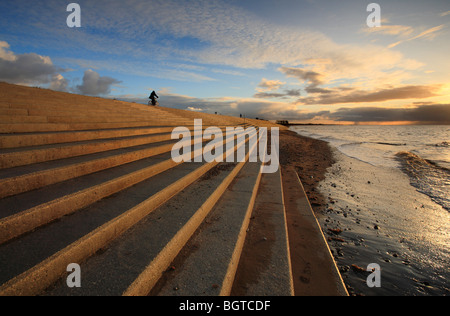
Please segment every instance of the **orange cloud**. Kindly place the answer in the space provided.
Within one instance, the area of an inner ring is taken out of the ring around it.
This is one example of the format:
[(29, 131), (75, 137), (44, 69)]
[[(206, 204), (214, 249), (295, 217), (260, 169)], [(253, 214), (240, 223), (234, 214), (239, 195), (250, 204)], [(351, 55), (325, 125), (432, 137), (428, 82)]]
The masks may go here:
[(367, 33), (377, 33), (385, 35), (402, 36), (407, 36), (411, 34), (414, 31), (412, 27), (408, 26), (398, 25), (381, 25), (383, 26), (372, 28), (364, 28), (363, 31)]
[(423, 38), (433, 39), (436, 35), (436, 33), (444, 28), (444, 25), (439, 25), (441, 26), (434, 27), (423, 32), (418, 35), (406, 40), (399, 41), (388, 46), (388, 48), (393, 48), (404, 42), (411, 41), (416, 39)]
[(263, 78), (261, 82), (258, 85), (257, 91), (261, 92), (268, 91), (273, 91), (278, 89), (286, 83), (278, 80), (268, 80), (265, 78)]
[(331, 89), (327, 89), (326, 93), (323, 93), (317, 97), (310, 97), (302, 98), (298, 100), (299, 103), (311, 105), (314, 104), (332, 104), (355, 103), (363, 103), (380, 102), (392, 100), (407, 99), (419, 99), (437, 96), (439, 95), (435, 93), (443, 86), (441, 85), (410, 85), (408, 86), (404, 86), (385, 89), (381, 89), (377, 91), (368, 91), (353, 89), (341, 89), (337, 88)]
[(326, 116), (330, 119), (339, 122), (353, 122), (360, 123), (364, 122), (381, 123), (407, 122), (416, 124), (420, 123), (425, 124), (450, 124), (450, 104), (431, 104), (408, 108), (394, 108), (372, 107), (348, 108), (342, 108)]

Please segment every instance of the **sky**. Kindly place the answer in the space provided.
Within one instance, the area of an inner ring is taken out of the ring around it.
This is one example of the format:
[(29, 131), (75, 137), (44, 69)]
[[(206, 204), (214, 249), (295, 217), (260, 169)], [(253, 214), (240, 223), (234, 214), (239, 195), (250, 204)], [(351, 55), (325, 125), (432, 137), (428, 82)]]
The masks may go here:
[(372, 1), (356, 0), (97, 0), (78, 0), (81, 27), (68, 27), (67, 19), (73, 12), (66, 9), (72, 1), (50, 0), (1, 0), (0, 5), (0, 81), (86, 95), (106, 97), (146, 104), (151, 90), (157, 92), (161, 106), (228, 115), (306, 123), (372, 124), (450, 124), (450, 4), (450, 0), (377, 0), (380, 10), (380, 27), (374, 27), (371, 23), (374, 12), (366, 9)]

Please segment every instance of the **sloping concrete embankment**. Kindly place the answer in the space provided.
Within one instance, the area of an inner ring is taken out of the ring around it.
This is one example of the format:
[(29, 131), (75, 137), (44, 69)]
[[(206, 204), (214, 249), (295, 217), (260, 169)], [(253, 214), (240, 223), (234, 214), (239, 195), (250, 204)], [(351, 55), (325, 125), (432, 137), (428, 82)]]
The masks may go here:
[[(283, 190), (284, 172), (261, 174), (261, 163), (248, 161), (248, 154), (252, 149), (251, 142), (236, 142), (230, 151), (224, 150), (224, 156), (233, 155), (240, 146), (246, 146), (246, 161), (233, 163), (218, 162), (175, 163), (170, 152), (177, 140), (171, 140), (171, 131), (177, 126), (193, 127), (194, 113), (97, 98), (92, 98), (0, 83), (0, 295), (230, 295), (250, 253), (246, 250), (250, 247), (248, 237), (260, 215), (269, 223), (271, 232), (265, 240), (267, 265), (255, 277), (257, 281), (247, 285), (241, 278), (239, 286), (247, 289), (246, 295), (346, 294), (325, 244), (313, 242), (321, 236), (317, 230), (301, 239), (291, 231), (290, 215), (303, 216), (309, 205), (289, 203), (289, 213), (285, 206), (296, 190)], [(317, 273), (311, 274), (310, 285), (320, 279), (320, 287), (329, 291), (321, 291), (299, 286), (298, 256), (303, 256), (302, 252), (295, 251), (296, 260), (290, 248), (293, 241), (304, 242), (310, 268), (319, 262)], [(245, 126), (261, 122), (228, 117), (200, 113), (204, 127), (217, 126), (223, 130), (228, 126)], [(69, 288), (66, 283), (67, 268), (72, 262), (81, 266), (81, 288)], [(323, 249), (315, 253), (309, 252), (310, 244), (316, 250)], [(318, 223), (309, 221), (310, 228)]]

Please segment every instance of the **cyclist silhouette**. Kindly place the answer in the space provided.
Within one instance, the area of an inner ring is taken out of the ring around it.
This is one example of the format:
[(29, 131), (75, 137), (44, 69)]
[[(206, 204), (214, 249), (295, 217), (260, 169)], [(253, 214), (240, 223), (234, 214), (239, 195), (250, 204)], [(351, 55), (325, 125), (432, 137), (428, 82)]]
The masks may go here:
[[(156, 91), (152, 91), (151, 96), (150, 94), (149, 98), (151, 101), (151, 105), (156, 106), (157, 103), (156, 98), (160, 98), (159, 97), (155, 92)], [(150, 105), (150, 102), (149, 103)]]

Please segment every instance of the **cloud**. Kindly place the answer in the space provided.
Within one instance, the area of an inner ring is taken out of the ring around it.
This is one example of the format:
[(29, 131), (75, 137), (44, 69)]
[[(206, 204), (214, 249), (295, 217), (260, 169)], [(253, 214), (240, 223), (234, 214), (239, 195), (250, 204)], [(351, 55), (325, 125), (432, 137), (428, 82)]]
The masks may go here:
[(287, 89), (289, 90), (284, 90), (284, 92), (283, 93), (269, 92), (260, 92), (255, 94), (254, 97), (255, 98), (263, 98), (261, 99), (270, 98), (280, 98), (287, 99), (291, 97), (299, 97), (301, 94), (300, 89)]
[(305, 89), (308, 94), (318, 94), (316, 93), (322, 94), (326, 94), (333, 93), (334, 90), (332, 89), (319, 88), (314, 86), (309, 86), (305, 88)]
[(440, 13), (440, 16), (443, 17), (450, 15), (450, 11), (448, 11)]
[(217, 81), (213, 78), (193, 71), (204, 70), (204, 67), (200, 67), (171, 63), (166, 62), (155, 65), (155, 64), (147, 60), (122, 60), (118, 63), (116, 59), (110, 59), (94, 60), (75, 58), (62, 58), (58, 61), (64, 62), (75, 67), (87, 68), (97, 70), (102, 69), (128, 75), (157, 78), (188, 82), (192, 82)]
[(363, 28), (363, 31), (367, 33), (374, 33), (386, 35), (397, 36), (401, 36), (403, 37), (411, 35), (411, 34), (414, 30), (413, 28), (409, 26), (397, 25), (387, 25), (383, 24), (382, 26), (378, 27), (370, 28), (372, 27), (367, 27)]
[(76, 87), (79, 92), (85, 95), (105, 95), (110, 94), (111, 86), (122, 82), (113, 78), (105, 76), (101, 77), (98, 73), (90, 69), (85, 71), (82, 84)]
[[(31, 9), (26, 11), (29, 23), (27, 25), (27, 37), (38, 36), (37, 32), (46, 34), (46, 46), (62, 45), (65, 49), (79, 47), (91, 52), (107, 53), (111, 61), (97, 61), (87, 68), (96, 70), (95, 66), (112, 71), (136, 75), (187, 81), (195, 80), (200, 82), (216, 80), (197, 69), (184, 69), (165, 64), (165, 61), (172, 60), (186, 64), (207, 65), (214, 69), (231, 66), (233, 70), (210, 71), (214, 74), (224, 72), (234, 75), (242, 75), (243, 69), (260, 69), (272, 65), (290, 68), (303, 65), (305, 69), (325, 75), (328, 81), (346, 78), (370, 77), (374, 81), (393, 68), (410, 70), (412, 66), (417, 68), (418, 63), (404, 58), (404, 54), (376, 45), (346, 44), (337, 43), (321, 32), (296, 26), (288, 26), (284, 23), (275, 23), (235, 4), (238, 2), (201, 0), (195, 1), (165, 0), (146, 1), (142, 0), (123, 1), (113, 0), (86, 1), (81, 4), (83, 11), (83, 27), (75, 32), (67, 28), (61, 28), (59, 19), (53, 19), (56, 10), (51, 7), (59, 7), (58, 1), (50, 0), (41, 5), (33, 4), (23, 0), (16, 0), (17, 8), (26, 7)], [(388, 33), (408, 33), (407, 27), (391, 26), (382, 30)], [(18, 22), (8, 16), (5, 24), (19, 26)], [(122, 59), (122, 63), (116, 63), (117, 59)]]
[[(186, 49), (182, 51), (184, 57), (203, 64), (224, 65), (242, 68), (263, 68), (269, 65), (280, 65), (285, 68), (286, 74), (302, 76), (314, 86), (326, 80), (335, 80), (345, 78), (369, 77), (374, 80), (384, 75), (386, 70), (390, 70), (394, 68), (410, 70), (419, 67), (420, 63), (406, 59), (402, 53), (393, 51), (377, 45), (341, 44), (335, 42), (321, 32), (299, 27), (292, 27), (273, 23), (269, 20), (261, 18), (247, 11), (242, 11), (232, 5), (214, 1), (198, 1), (188, 10), (175, 9), (178, 18), (172, 23), (168, 17), (164, 19), (167, 32), (179, 38), (194, 38), (202, 43), (193, 49)], [(301, 74), (294, 69), (300, 65), (304, 65), (305, 73)], [(163, 15), (172, 10), (173, 1), (168, 1), (166, 5), (172, 9), (164, 11)], [(316, 77), (308, 71), (320, 74), (327, 77)], [(392, 28), (391, 32), (401, 32)], [(163, 19), (162, 15), (155, 19)], [(405, 27), (402, 32), (407, 32)]]
[(426, 30), (422, 32), (416, 36), (413, 37), (408, 39), (399, 41), (395, 43), (389, 45), (388, 48), (393, 48), (397, 46), (402, 43), (410, 41), (421, 38), (432, 39), (434, 39), (437, 35), (436, 33), (441, 30), (445, 27), (445, 25), (441, 25)]
[(314, 71), (301, 69), (302, 68), (281, 67), (279, 70), (289, 77), (293, 77), (302, 80), (310, 82), (311, 87), (312, 86), (317, 86), (322, 84), (323, 82), (323, 75), (320, 74)]
[(211, 69), (212, 72), (217, 73), (233, 76), (245, 76), (247, 75), (242, 72), (234, 70), (218, 69), (213, 69), (215, 68)]
[(187, 110), (197, 112), (201, 112), (204, 110), (200, 108), (188, 107)]
[(393, 100), (408, 99), (419, 99), (437, 96), (436, 92), (443, 86), (440, 85), (411, 85), (407, 86), (385, 88), (374, 91), (369, 91), (354, 89), (340, 89), (338, 88), (325, 90), (322, 94), (318, 96), (302, 98), (298, 100), (299, 103), (311, 105), (314, 104), (331, 104), (354, 103), (364, 103), (381, 102)]
[(263, 92), (264, 91), (272, 91), (277, 90), (282, 86), (286, 84), (287, 83), (277, 80), (268, 80), (265, 78), (263, 78), (261, 82), (258, 85), (257, 91)]
[[(309, 96), (298, 99), (297, 104), (311, 105), (318, 104), (332, 104), (351, 103), (374, 102), (379, 102), (402, 99), (423, 98), (438, 96), (435, 93), (442, 85), (422, 85), (396, 86), (408, 75), (403, 71), (399, 70), (389, 73), (380, 74), (378, 79), (364, 78), (358, 78), (358, 82), (352, 84), (355, 86), (362, 85), (367, 87), (374, 86), (372, 90), (362, 90), (350, 85), (324, 88), (323, 85), (331, 82), (333, 78), (328, 74), (326, 75), (315, 70), (291, 67), (280, 67), (279, 70), (287, 76), (296, 78), (306, 84), (305, 90)], [(320, 65), (328, 65), (328, 61), (320, 60), (316, 63)], [(387, 88), (380, 88), (380, 83), (384, 86), (386, 81), (392, 84)], [(415, 68), (411, 64), (410, 67)]]
[(327, 115), (327, 118), (339, 122), (393, 122), (404, 121), (427, 124), (450, 124), (450, 104), (433, 104), (429, 105), (422, 105), (410, 108), (394, 108), (372, 107), (344, 108), (339, 109), (336, 111)]
[(10, 50), (10, 45), (6, 42), (0, 40), (0, 80), (15, 84), (30, 85), (49, 85), (56, 90), (66, 91), (67, 87), (67, 82), (60, 73), (66, 71), (63, 69), (55, 66), (49, 57), (39, 55), (34, 53), (16, 54)]
[(256, 89), (257, 93), (253, 96), (254, 98), (263, 99), (278, 98), (287, 99), (291, 97), (299, 97), (301, 94), (300, 89), (286, 89), (282, 92), (275, 92), (285, 85), (286, 83), (279, 80), (268, 80), (264, 77), (258, 85)]
[(0, 59), (7, 61), (13, 62), (17, 60), (17, 58), (14, 53), (9, 50), (10, 46), (7, 42), (3, 41), (0, 41)]
[[(238, 117), (241, 114), (248, 118), (273, 119), (288, 119), (300, 115), (296, 105), (286, 103), (253, 98), (228, 97), (220, 98), (199, 98), (167, 92), (163, 94), (158, 90), (159, 100), (160, 106), (213, 114), (217, 112), (218, 114), (227, 115)], [(125, 101), (141, 103), (146, 104), (148, 96), (143, 95), (141, 96), (115, 96), (115, 98)]]
[[(104, 52), (108, 54), (88, 64), (78, 65), (83, 69), (93, 69), (98, 72), (85, 73), (82, 84), (76, 87), (77, 91), (87, 94), (107, 94), (118, 81), (110, 77), (100, 77), (98, 69), (113, 71), (123, 74), (157, 77), (163, 79), (203, 82), (217, 80), (206, 75), (206, 71), (241, 75), (244, 69), (252, 68), (279, 67), (286, 77), (296, 78), (306, 85), (304, 89), (310, 96), (300, 99), (303, 104), (330, 104), (334, 99), (339, 105), (349, 100), (356, 102), (377, 102), (372, 100), (395, 99), (408, 97), (401, 89), (408, 70), (414, 70), (421, 66), (417, 61), (406, 59), (401, 52), (377, 45), (351, 44), (340, 44), (320, 32), (296, 26), (288, 26), (284, 23), (277, 24), (232, 4), (238, 2), (201, 0), (195, 1), (156, 0), (151, 2), (140, 0), (125, 1), (103, 0), (83, 2), (83, 27), (75, 32), (57, 25), (61, 21), (53, 18), (59, 2), (50, 0), (40, 5), (18, 0), (17, 11), (24, 7), (30, 8), (23, 11), (24, 16), (33, 15), (32, 22), (20, 29), (28, 31), (24, 41), (45, 32), (45, 43), (29, 42), (36, 46), (60, 43), (65, 49), (78, 47), (87, 52)], [(242, 108), (253, 103), (258, 110), (263, 105), (271, 111), (276, 108), (282, 113), (299, 113), (289, 104), (282, 105), (275, 102), (269, 102), (268, 98), (300, 97), (300, 90), (282, 90), (284, 81), (261, 82), (255, 98), (226, 100), (167, 97), (171, 101), (179, 101), (193, 108), (215, 108), (219, 113)], [(411, 28), (399, 25), (386, 26), (377, 31), (381, 34), (411, 37)], [(49, 72), (44, 79), (58, 89), (67, 89), (67, 83), (58, 71)], [(368, 90), (330, 88), (331, 83), (344, 81), (348, 83), (356, 81)], [(406, 89), (411, 97), (417, 95), (421, 98), (434, 93), (430, 90), (420, 90)], [(1, 48), (2, 60), (13, 63), (15, 55), (7, 49)], [(433, 38), (440, 29), (433, 28), (412, 38)], [(11, 13), (2, 25), (12, 24), (9, 28), (20, 25), (23, 21), (13, 21)], [(379, 83), (384, 81), (401, 87), (380, 89)], [(68, 53), (66, 59), (75, 56)], [(398, 82), (392, 79), (394, 72)], [(90, 57), (99, 54), (85, 54)], [(256, 109), (253, 113), (260, 115)], [(197, 106), (197, 102), (204, 107)]]
[(286, 95), (281, 93), (271, 93), (259, 92), (254, 95), (254, 98), (262, 98), (260, 99), (269, 98), (282, 98), (286, 97)]
[(293, 77), (298, 79), (301, 81), (309, 82), (309, 85), (304, 90), (309, 94), (314, 94), (319, 93), (321, 94), (332, 93), (332, 90), (321, 88), (318, 87), (324, 83), (324, 76), (315, 71), (300, 69), (302, 68), (297, 68), (281, 67), (279, 70), (289, 77)]
[(355, 123), (386, 123), (409, 122), (413, 124), (423, 124), (446, 125), (450, 125), (450, 104), (421, 104), (403, 108), (369, 107), (340, 108), (334, 111), (325, 110), (316, 112), (296, 111), (285, 118), (291, 121), (314, 122), (318, 122)]
[[(332, 70), (339, 70), (341, 74), (357, 72), (361, 75), (367, 68), (384, 70), (386, 66), (399, 65), (399, 61), (403, 59), (403, 55), (390, 51), (385, 51), (379, 46), (341, 45), (333, 41), (322, 33), (309, 29), (276, 24), (253, 13), (234, 5), (228, 1), (218, 1), (202, 0), (185, 2), (176, 0), (154, 1), (150, 4), (142, 0), (133, 0), (132, 2), (105, 0), (83, 3), (83, 22), (85, 26), (75, 34), (66, 30), (62, 33), (61, 28), (54, 25), (47, 26), (45, 30), (59, 38), (64, 37), (70, 43), (95, 51), (101, 51), (115, 55), (141, 58), (150, 55), (155, 61), (162, 61), (174, 58), (181, 60), (203, 64), (233, 66), (239, 68), (263, 68), (270, 64), (281, 65), (289, 67), (304, 64), (305, 60), (324, 59), (331, 61)], [(362, 63), (366, 65), (362, 71), (358, 71)], [(381, 56), (377, 59), (370, 56)]]
[(69, 81), (60, 73), (67, 70), (54, 65), (50, 57), (39, 55), (35, 53), (17, 54), (11, 51), (8, 43), (0, 40), (0, 80), (15, 84), (28, 85), (45, 85), (50, 89), (58, 91), (73, 92), (89, 95), (105, 95), (110, 93), (110, 87), (121, 82), (111, 77), (101, 77), (97, 72), (90, 70), (85, 71), (82, 84), (74, 88), (69, 86)]
[(69, 91), (69, 81), (59, 74), (56, 74), (52, 76), (52, 80), (49, 87), (51, 90), (60, 91)]
[[(251, 98), (235, 98), (231, 97), (223, 98), (196, 98), (184, 95), (169, 93), (163, 94), (158, 91), (160, 97), (159, 101), (161, 106), (207, 113), (216, 113), (238, 117), (241, 114), (248, 118), (257, 118), (277, 120), (282, 119), (291, 121), (318, 122), (322, 121), (349, 122), (359, 123), (368, 122), (376, 123), (405, 121), (420, 124), (450, 124), (450, 104), (433, 104), (421, 102), (422, 103), (415, 102), (411, 105), (403, 108), (371, 107), (360, 106), (352, 107), (342, 107), (334, 111), (328, 110), (312, 111), (308, 111), (304, 108), (291, 103), (277, 102)], [(122, 100), (126, 101), (142, 103), (146, 103), (146, 96), (142, 95), (142, 97), (132, 97), (128, 96), (116, 97)]]

